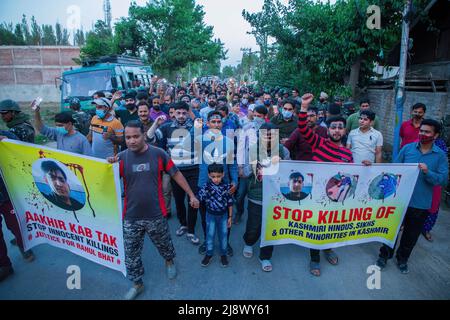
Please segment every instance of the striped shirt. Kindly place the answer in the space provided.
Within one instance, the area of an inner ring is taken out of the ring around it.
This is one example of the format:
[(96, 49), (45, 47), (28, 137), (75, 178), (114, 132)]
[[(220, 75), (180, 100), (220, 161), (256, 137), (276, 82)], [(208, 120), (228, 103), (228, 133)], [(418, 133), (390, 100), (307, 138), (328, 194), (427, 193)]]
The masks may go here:
[(308, 113), (304, 112), (299, 113), (299, 118), (298, 125), (300, 132), (303, 136), (308, 144), (310, 144), (312, 149), (313, 154), (312, 161), (325, 162), (349, 163), (353, 162), (352, 152), (348, 149), (342, 146), (338, 146), (332, 142), (328, 138), (324, 138), (313, 132), (311, 128), (308, 127), (307, 122), (307, 114)]

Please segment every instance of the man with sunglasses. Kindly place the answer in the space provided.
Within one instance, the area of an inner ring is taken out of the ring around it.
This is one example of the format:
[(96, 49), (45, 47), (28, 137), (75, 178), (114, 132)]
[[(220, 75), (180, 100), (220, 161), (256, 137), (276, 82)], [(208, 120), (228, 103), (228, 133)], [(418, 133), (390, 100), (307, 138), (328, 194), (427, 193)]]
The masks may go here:
[[(314, 97), (311, 93), (305, 93), (302, 98), (301, 110), (298, 116), (299, 119), (298, 124), (299, 130), (308, 144), (310, 144), (313, 153), (312, 160), (322, 162), (349, 163), (353, 162), (352, 152), (342, 144), (342, 140), (346, 132), (346, 120), (341, 116), (331, 117), (327, 119), (328, 131), (328, 138), (324, 138), (315, 133), (308, 125), (307, 111)], [(311, 260), (310, 265), (310, 272), (315, 276), (320, 276), (320, 250), (310, 249)], [(324, 251), (326, 257), (328, 262), (333, 265), (337, 265), (339, 261), (337, 255), (330, 249)]]

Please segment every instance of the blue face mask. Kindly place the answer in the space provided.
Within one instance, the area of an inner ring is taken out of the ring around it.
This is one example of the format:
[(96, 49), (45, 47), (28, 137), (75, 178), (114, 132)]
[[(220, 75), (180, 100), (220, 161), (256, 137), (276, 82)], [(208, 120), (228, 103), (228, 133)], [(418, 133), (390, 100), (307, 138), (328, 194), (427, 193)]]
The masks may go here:
[(254, 118), (254, 122), (261, 125), (265, 123), (265, 120), (263, 118), (255, 117)]
[(283, 110), (282, 113), (283, 118), (286, 120), (291, 119), (293, 115), (293, 113), (291, 111)]
[(271, 104), (271, 100), (264, 100), (264, 105), (266, 106), (270, 106)]
[(248, 103), (248, 99), (242, 99), (242, 103), (243, 105), (247, 105)]
[(63, 135), (69, 134), (68, 133), (68, 131), (63, 127), (56, 127), (57, 132)]
[(103, 110), (96, 110), (96, 115), (101, 119), (102, 119), (106, 116), (106, 112)]

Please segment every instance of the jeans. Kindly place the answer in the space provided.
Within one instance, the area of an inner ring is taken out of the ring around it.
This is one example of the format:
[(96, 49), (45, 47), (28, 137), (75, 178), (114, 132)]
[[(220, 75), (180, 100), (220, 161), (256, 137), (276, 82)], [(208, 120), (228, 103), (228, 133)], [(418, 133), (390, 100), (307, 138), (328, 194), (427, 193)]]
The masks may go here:
[[(428, 210), (409, 207), (408, 206), (403, 223), (404, 228), (403, 233), (400, 240), (400, 244), (397, 250), (396, 256), (398, 264), (406, 264), (418, 239), (420, 235), (425, 222), (428, 216)], [(394, 249), (384, 244), (380, 249), (379, 258), (390, 259), (393, 257), (395, 248), (399, 238), (398, 236), (395, 242)]]
[(245, 203), (245, 199), (248, 192), (248, 177), (240, 177), (239, 180), (238, 188), (236, 196), (236, 207), (237, 211), (236, 212), (236, 219), (237, 217), (241, 218), (244, 212)]
[(228, 242), (227, 239), (228, 227), (227, 229), (228, 213), (226, 212), (221, 215), (214, 215), (207, 212), (206, 214), (207, 234), (206, 241), (207, 247), (207, 251), (206, 255), (212, 256), (214, 252), (214, 243), (216, 232), (216, 230), (219, 238), (220, 254), (222, 256), (227, 256), (227, 246)]
[[(207, 237), (207, 221), (206, 214), (207, 216), (207, 211), (206, 207), (202, 204), (200, 204), (199, 212), (200, 212), (202, 228), (205, 241), (206, 243)], [(231, 227), (229, 227), (227, 233), (227, 243), (229, 243), (229, 240), (231, 231)]]
[[(177, 216), (181, 225), (183, 226), (187, 226), (188, 230), (188, 233), (193, 234), (195, 233), (195, 227), (197, 220), (197, 209), (192, 208), (188, 203), (187, 216), (186, 218), (186, 203), (185, 205), (186, 192), (172, 179), (172, 185), (173, 193), (175, 200), (177, 212)], [(194, 167), (196, 168), (184, 170), (180, 169), (180, 171), (183, 175), (187, 181), (193, 193), (197, 195), (198, 189), (198, 181), (199, 171), (198, 167)]]
[[(244, 236), (243, 236), (245, 244), (249, 246), (253, 246), (257, 242), (261, 235), (262, 219), (262, 206), (254, 203), (248, 200), (248, 218), (246, 226), (246, 230)], [(270, 260), (272, 256), (273, 250), (273, 246), (266, 246), (260, 248), (260, 254), (259, 256), (260, 260)]]

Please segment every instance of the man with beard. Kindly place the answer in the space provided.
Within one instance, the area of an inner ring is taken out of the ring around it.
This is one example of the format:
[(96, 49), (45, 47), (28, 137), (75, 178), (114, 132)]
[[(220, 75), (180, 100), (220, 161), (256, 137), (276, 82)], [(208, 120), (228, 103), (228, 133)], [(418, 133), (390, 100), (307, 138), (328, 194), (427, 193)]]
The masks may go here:
[[(310, 145), (305, 140), (302, 134), (298, 128), (287, 138), (289, 139), (282, 140), (282, 142), (286, 148), (290, 151), (291, 158), (295, 160), (306, 161), (312, 161), (312, 149)], [(317, 124), (317, 120), (318, 110), (316, 107), (309, 107), (307, 113), (308, 127), (312, 129), (314, 133), (316, 133), (320, 136), (326, 138), (328, 137), (328, 133), (326, 128)]]
[(124, 298), (128, 300), (134, 299), (144, 291), (143, 277), (144, 271), (141, 255), (144, 243), (144, 235), (148, 235), (165, 261), (167, 275), (169, 279), (175, 279), (177, 272), (174, 262), (175, 250), (172, 242), (166, 217), (167, 209), (162, 198), (162, 173), (169, 174), (177, 185), (189, 195), (189, 205), (195, 208), (199, 208), (199, 202), (183, 176), (170, 158), (168, 154), (159, 148), (146, 144), (143, 128), (139, 122), (132, 121), (127, 124), (125, 131), (125, 138), (128, 149), (120, 153), (116, 157), (108, 158), (108, 163), (120, 162), (120, 175), (124, 179), (125, 201), (123, 228), (124, 242), (126, 260), (127, 276), (134, 284)]
[[(193, 136), (190, 131), (194, 124), (189, 117), (189, 106), (184, 102), (179, 102), (175, 104), (175, 120), (164, 124), (157, 129), (153, 135), (149, 129), (148, 137), (152, 143), (156, 142), (158, 146), (169, 153), (170, 157), (186, 179), (193, 192), (196, 193), (198, 189), (199, 166), (196, 152), (195, 152)], [(197, 209), (189, 207), (186, 214), (185, 198), (187, 193), (178, 185), (172, 180), (173, 195), (175, 199), (177, 214), (180, 224), (180, 226), (176, 232), (177, 236), (181, 236), (187, 232), (186, 238), (194, 245), (198, 245), (200, 241), (198, 237), (194, 234), (197, 217)], [(160, 123), (159, 118), (154, 123)]]
[(152, 121), (156, 121), (157, 118), (161, 116), (166, 116), (167, 119), (168, 117), (168, 115), (164, 112), (162, 111), (161, 107), (160, 100), (159, 96), (154, 96), (152, 100), (152, 107), (151, 107), (149, 116)]
[(411, 113), (412, 119), (409, 120), (402, 123), (400, 130), (400, 136), (402, 139), (400, 149), (407, 144), (417, 141), (419, 136), (419, 131), (421, 123), (424, 117), (426, 112), (426, 108), (425, 104), (421, 103), (417, 103), (412, 106)]
[(118, 118), (119, 118), (123, 126), (125, 127), (128, 122), (131, 121), (135, 121), (139, 120), (138, 111), (137, 113), (136, 98), (131, 94), (127, 94), (125, 97), (125, 106), (126, 110), (117, 110), (115, 111), (117, 119)]
[[(301, 110), (298, 116), (299, 118), (298, 125), (300, 132), (311, 147), (313, 152), (312, 161), (345, 163), (352, 163), (353, 161), (352, 152), (342, 144), (342, 139), (345, 134), (345, 129), (346, 121), (342, 116), (330, 117), (327, 121), (329, 138), (327, 139), (320, 136), (311, 129), (308, 125), (307, 114), (308, 108), (314, 97), (312, 94), (308, 93), (302, 96)], [(311, 260), (310, 265), (310, 272), (315, 276), (320, 276), (320, 250), (310, 249)], [(330, 249), (324, 251), (326, 257), (328, 262), (333, 265), (338, 265), (338, 256)]]
[(211, 112), (216, 110), (217, 103), (217, 99), (215, 93), (212, 93), (208, 95), (208, 106), (200, 110), (200, 115), (203, 120), (203, 121), (205, 124), (208, 120), (208, 114)]

